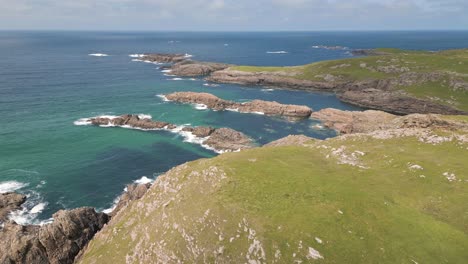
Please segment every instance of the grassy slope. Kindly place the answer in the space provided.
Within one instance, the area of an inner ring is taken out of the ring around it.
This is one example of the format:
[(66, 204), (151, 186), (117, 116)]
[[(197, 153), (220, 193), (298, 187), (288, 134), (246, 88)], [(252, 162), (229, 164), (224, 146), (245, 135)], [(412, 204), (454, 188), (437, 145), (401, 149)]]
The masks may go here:
[[(157, 259), (164, 262), (173, 262), (177, 259), (186, 262), (220, 262), (243, 263), (250, 259), (262, 259), (262, 263), (292, 263), (296, 261), (327, 263), (465, 263), (468, 259), (468, 167), (466, 161), (467, 145), (448, 142), (438, 145), (422, 143), (413, 137), (380, 140), (364, 136), (358, 139), (354, 137), (338, 138), (321, 142), (313, 141), (307, 146), (269, 147), (221, 155), (213, 159), (196, 161), (171, 171), (160, 179), (142, 201), (134, 204), (122, 214), (91, 243), (81, 263), (123, 263), (127, 260), (134, 263), (148, 263)], [(364, 156), (357, 155), (361, 166), (370, 167), (366, 169), (346, 164), (339, 164), (339, 160), (331, 154), (333, 148), (337, 149), (344, 145), (348, 155), (357, 150), (364, 152)], [(318, 251), (325, 258), (315, 260), (307, 257), (309, 247)], [(442, 173), (454, 173), (458, 179), (450, 183)], [(409, 164), (421, 165), (424, 170), (410, 170)]]
[[(452, 50), (435, 53), (422, 51), (406, 51), (394, 49), (379, 49), (389, 53), (389, 55), (371, 56), (338, 60), (320, 62), (302, 66), (292, 67), (263, 67), (241, 66), (232, 68), (237, 70), (253, 72), (268, 71), (266, 72), (283, 71), (294, 71), (298, 73), (297, 78), (319, 81), (323, 81), (323, 77), (318, 77), (321, 75), (331, 74), (347, 81), (373, 79), (384, 79), (393, 77), (397, 77), (400, 73), (386, 73), (378, 71), (372, 71), (367, 68), (374, 67), (394, 65), (400, 67), (408, 67), (411, 72), (429, 72), (456, 73), (460, 75), (460, 79), (468, 83), (468, 49), (460, 50)], [(399, 87), (403, 90), (417, 97), (433, 100), (440, 103), (452, 105), (462, 110), (468, 111), (468, 91), (459, 90), (455, 91), (448, 86), (448, 84), (442, 81), (437, 83), (430, 82), (415, 86), (407, 87)], [(333, 67), (346, 64), (350, 66), (333, 68)], [(360, 66), (363, 62), (368, 67), (366, 68)]]

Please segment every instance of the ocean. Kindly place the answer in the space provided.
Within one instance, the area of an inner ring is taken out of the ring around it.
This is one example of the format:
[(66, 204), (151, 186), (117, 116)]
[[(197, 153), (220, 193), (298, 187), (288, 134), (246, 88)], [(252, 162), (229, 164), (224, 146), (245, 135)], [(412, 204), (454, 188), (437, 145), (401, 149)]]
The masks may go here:
[[(332, 94), (306, 92), (223, 84), (210, 86), (201, 78), (176, 78), (161, 72), (158, 65), (136, 61), (132, 54), (151, 53), (186, 53), (192, 55), (193, 59), (238, 64), (284, 66), (351, 57), (350, 49), (389, 47), (408, 49), (439, 50), (468, 47), (468, 31), (346, 32), (94, 32), (23, 32), (3, 31), (0, 35), (0, 178), (0, 192), (15, 191), (25, 193), (29, 197), (24, 209), (12, 217), (20, 223), (40, 223), (48, 220), (56, 210), (88, 206), (103, 210), (111, 207), (125, 185), (137, 181), (150, 181), (174, 166), (196, 159), (213, 157), (217, 154), (174, 133), (161, 131), (143, 131), (120, 128), (105, 128), (80, 125), (79, 119), (103, 115), (140, 114), (151, 115), (154, 119), (181, 125), (204, 125), (216, 127), (229, 127), (245, 133), (261, 145), (291, 134), (303, 134), (320, 139), (336, 136), (334, 131), (320, 128), (315, 120), (293, 122), (280, 118), (224, 111), (218, 112), (163, 101), (158, 95), (176, 91), (200, 91), (212, 93), (222, 98), (241, 102), (254, 99), (273, 100), (283, 103), (307, 105), (316, 110), (329, 107), (347, 110), (362, 110), (341, 102)], [(335, 50), (319, 48), (323, 45), (345, 47)]]

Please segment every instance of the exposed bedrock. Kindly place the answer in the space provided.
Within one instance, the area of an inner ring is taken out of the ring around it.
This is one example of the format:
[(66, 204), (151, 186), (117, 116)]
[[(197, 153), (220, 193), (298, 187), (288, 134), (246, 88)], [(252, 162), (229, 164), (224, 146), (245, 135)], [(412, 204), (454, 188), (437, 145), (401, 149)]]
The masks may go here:
[(336, 85), (333, 83), (325, 81), (314, 81), (295, 78), (294, 79), (293, 74), (285, 72), (248, 72), (233, 70), (228, 68), (227, 69), (214, 72), (206, 78), (209, 81), (223, 83), (232, 83), (244, 85), (250, 85), (269, 86), (302, 90), (318, 90), (335, 91)]
[(313, 113), (310, 117), (322, 121), (325, 126), (335, 130), (343, 134), (360, 133), (367, 133), (379, 130), (400, 129), (409, 129), (413, 128), (422, 129), (430, 128), (434, 129), (455, 130), (468, 130), (468, 124), (454, 120), (450, 120), (439, 115), (435, 114), (412, 114), (405, 116), (399, 116), (380, 111), (370, 110), (359, 112), (361, 111), (345, 111), (331, 108), (327, 108)]
[(191, 133), (200, 140), (202, 145), (206, 146), (218, 152), (235, 151), (254, 147), (253, 140), (242, 133), (229, 128), (215, 128), (199, 126), (201, 127), (179, 127), (173, 124), (168, 123), (168, 122), (154, 121), (148, 118), (142, 118), (138, 115), (127, 114), (116, 117), (97, 117), (86, 119), (90, 124), (102, 126), (112, 126), (127, 127), (152, 130), (165, 130), (178, 133), (182, 132)]
[(130, 184), (126, 186), (126, 190), (119, 198), (119, 200), (116, 206), (113, 210), (109, 215), (112, 217), (114, 216), (120, 211), (133, 201), (138, 200), (143, 197), (143, 196), (148, 190), (151, 186), (151, 185), (152, 184), (149, 183), (145, 184)]
[(298, 118), (307, 118), (311, 115), (312, 111), (309, 107), (300, 105), (293, 105), (283, 104), (276, 102), (257, 100), (249, 101), (251, 102), (240, 103), (232, 101), (224, 100), (208, 93), (186, 92), (176, 92), (164, 96), (169, 100), (182, 103), (202, 104), (213, 110), (232, 110), (244, 113), (262, 113), (266, 115), (277, 116), (282, 116)]
[(195, 61), (189, 60), (179, 62), (167, 68), (171, 69), (171, 74), (179, 76), (205, 76), (210, 74), (213, 72), (226, 69), (232, 65), (222, 63), (206, 62)]
[(168, 54), (158, 53), (154, 53), (152, 54), (144, 54), (142, 58), (140, 59), (153, 62), (164, 63), (175, 63), (183, 61), (188, 59), (188, 55), (186, 54)]
[(73, 263), (75, 257), (101, 228), (108, 222), (109, 218), (105, 213), (98, 213), (92, 208), (79, 208), (72, 210), (63, 210), (59, 211), (53, 215), (54, 220), (52, 223), (41, 226), (33, 225), (23, 226), (11, 221), (5, 223), (3, 228), (0, 231), (0, 263), (8, 264), (19, 263)]
[(6, 221), (8, 217), (8, 216), (12, 211), (19, 210), (21, 209), (21, 205), (26, 201), (26, 196), (21, 194), (10, 192), (8, 193), (4, 193), (0, 194), (0, 223), (2, 223)]

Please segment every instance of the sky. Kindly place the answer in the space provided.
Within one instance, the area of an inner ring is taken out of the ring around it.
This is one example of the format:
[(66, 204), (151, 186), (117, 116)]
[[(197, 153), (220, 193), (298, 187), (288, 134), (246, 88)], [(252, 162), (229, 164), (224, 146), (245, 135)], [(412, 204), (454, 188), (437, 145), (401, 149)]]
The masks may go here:
[(167, 30), (172, 31), (273, 31), (302, 30), (306, 31), (329, 30), (435, 30), (441, 29), (468, 30), (468, 0), (256, 0), (101, 0), (97, 1), (87, 0), (0, 0), (0, 30), (130, 30), (153, 31)]

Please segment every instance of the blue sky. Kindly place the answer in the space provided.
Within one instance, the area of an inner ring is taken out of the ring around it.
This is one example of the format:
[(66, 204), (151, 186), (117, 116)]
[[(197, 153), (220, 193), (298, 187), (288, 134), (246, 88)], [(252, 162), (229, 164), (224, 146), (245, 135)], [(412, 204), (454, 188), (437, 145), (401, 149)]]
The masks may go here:
[(0, 29), (8, 30), (23, 29), (107, 30), (192, 30), (196, 31), (213, 30), (217, 31), (298, 30), (367, 30), (444, 29), (468, 29), (468, 0), (256, 0), (193, 0), (189, 1), (177, 0), (102, 0), (98, 1), (86, 0), (0, 0)]

